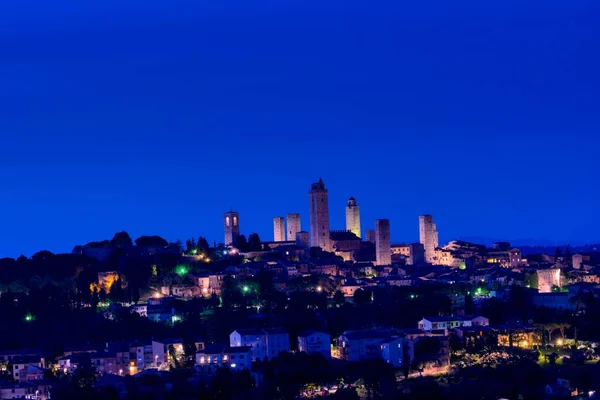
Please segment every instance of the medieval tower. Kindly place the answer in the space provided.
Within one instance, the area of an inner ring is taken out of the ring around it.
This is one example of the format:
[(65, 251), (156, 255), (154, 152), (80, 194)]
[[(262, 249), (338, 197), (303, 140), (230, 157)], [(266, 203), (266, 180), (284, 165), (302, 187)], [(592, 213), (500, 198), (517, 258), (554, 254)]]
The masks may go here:
[(311, 246), (316, 247), (320, 247), (326, 251), (331, 251), (329, 222), (328, 201), (328, 192), (321, 178), (318, 182), (312, 184), (309, 192), (310, 208), (309, 212), (310, 226), (310, 238)]
[(347, 202), (346, 211), (346, 230), (350, 231), (360, 238), (361, 237), (360, 214), (359, 207), (355, 198), (351, 197)]

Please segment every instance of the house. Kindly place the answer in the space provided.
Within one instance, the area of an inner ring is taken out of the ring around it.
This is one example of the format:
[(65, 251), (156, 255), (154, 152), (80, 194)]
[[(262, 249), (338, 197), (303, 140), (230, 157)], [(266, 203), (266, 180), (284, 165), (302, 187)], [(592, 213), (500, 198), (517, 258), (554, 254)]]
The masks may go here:
[(21, 382), (17, 383), (0, 383), (0, 400), (13, 399), (37, 399), (36, 395), (37, 385), (25, 382)]
[(277, 356), (282, 352), (290, 352), (289, 334), (283, 328), (269, 328), (267, 329), (242, 329), (233, 331), (230, 335), (230, 347), (238, 347), (247, 346), (251, 348), (251, 353), (254, 360), (262, 360), (266, 358), (271, 359)]
[(92, 365), (96, 370), (97, 374), (101, 375), (108, 374), (119, 374), (119, 368), (117, 365), (117, 357), (116, 352), (98, 352), (90, 355)]
[(209, 346), (209, 347), (196, 353), (196, 365), (200, 372), (211, 373), (218, 367), (228, 365), (231, 370), (246, 370), (251, 368), (252, 360), (251, 348), (247, 346), (233, 347)]
[(383, 341), (395, 336), (396, 332), (388, 329), (376, 329), (372, 330), (346, 331), (337, 339), (336, 351), (332, 353), (333, 356), (342, 360), (356, 362), (371, 359), (376, 359), (381, 357), (381, 345)]
[(4, 350), (0, 351), (0, 362), (4, 362), (13, 360), (14, 358), (27, 357), (36, 357), (42, 360), (42, 352), (38, 349), (19, 349), (15, 350)]
[(117, 373), (120, 375), (133, 375), (143, 370), (151, 368), (162, 368), (165, 364), (165, 345), (161, 342), (151, 340), (146, 341), (134, 342), (111, 342), (106, 344), (105, 350), (109, 358), (105, 358), (105, 362), (112, 363), (112, 355), (116, 364), (108, 366), (111, 373)]
[(301, 352), (305, 352), (309, 354), (320, 354), (327, 358), (331, 358), (331, 338), (329, 334), (313, 330), (309, 330), (303, 332), (299, 334), (298, 339), (298, 350)]
[(381, 342), (381, 356), (385, 362), (392, 365), (397, 368), (402, 366), (404, 362), (404, 346), (406, 339), (397, 337), (396, 338), (392, 337)]
[(489, 326), (462, 326), (464, 327), (453, 328), (453, 334), (459, 340), (465, 348), (472, 349), (481, 349), (487, 347), (494, 347), (498, 345), (498, 332)]
[(473, 326), (474, 322), (478, 326), (485, 326), (489, 325), (489, 320), (484, 317), (460, 316), (434, 316), (430, 317), (424, 317), (418, 324), (418, 328), (427, 332), (438, 331), (443, 332), (444, 335), (448, 335), (448, 331), (455, 328), (465, 326)]
[[(12, 358), (11, 362), (12, 366), (12, 375), (14, 380), (21, 382), (26, 382), (31, 372), (31, 376), (34, 380), (39, 375), (39, 371), (37, 374), (35, 368), (42, 371), (41, 378), (43, 378), (44, 360), (39, 357), (35, 356), (23, 356), (21, 357), (16, 357)], [(36, 367), (30, 371), (30, 367)]]

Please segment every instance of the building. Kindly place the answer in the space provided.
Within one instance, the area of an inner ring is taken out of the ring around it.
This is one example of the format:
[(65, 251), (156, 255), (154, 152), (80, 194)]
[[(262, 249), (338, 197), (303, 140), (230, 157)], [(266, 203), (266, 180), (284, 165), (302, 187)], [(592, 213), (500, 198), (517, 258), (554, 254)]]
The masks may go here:
[(550, 268), (552, 269), (536, 270), (538, 281), (538, 289), (539, 293), (551, 293), (554, 286), (559, 288), (562, 286), (561, 281), (561, 268)]
[(38, 386), (34, 384), (25, 382), (21, 382), (17, 383), (0, 383), (0, 400), (11, 399), (39, 399), (42, 398), (36, 395), (36, 391), (38, 390)]
[(288, 332), (281, 328), (269, 328), (267, 329), (242, 329), (233, 331), (230, 335), (230, 346), (235, 347), (248, 346), (251, 350), (252, 360), (258, 360), (271, 359), (277, 356), (282, 352), (290, 352), (290, 344)]
[(390, 249), (391, 253), (392, 263), (401, 263), (403, 260), (406, 265), (419, 265), (425, 262), (424, 249), (423, 245), (420, 243), (415, 243), (411, 244), (392, 244)]
[(234, 243), (237, 239), (240, 233), (239, 222), (239, 212), (229, 211), (224, 214), (224, 245), (228, 246)]
[(300, 214), (296, 213), (288, 213), (286, 217), (287, 221), (287, 241), (295, 241), (297, 237), (297, 233), (301, 231), (301, 225)]
[(359, 239), (361, 236), (360, 213), (359, 207), (355, 198), (351, 197), (347, 202), (346, 211), (346, 230), (354, 233)]
[(378, 219), (375, 224), (376, 226), (375, 233), (376, 231), (376, 265), (391, 265), (391, 255), (390, 232), (390, 225), (388, 219)]
[(119, 371), (119, 375), (128, 374), (132, 375), (145, 369), (162, 367), (165, 363), (165, 347), (164, 343), (151, 340), (146, 341), (129, 343), (125, 342), (107, 343), (106, 348), (108, 359), (112, 361), (114, 355), (115, 364), (110, 366), (110, 371)]
[(340, 256), (346, 261), (353, 261), (354, 252), (360, 250), (361, 246), (361, 242), (360, 238), (356, 236), (353, 232), (349, 231), (330, 231), (330, 241), (332, 248), (336, 255)]
[(356, 362), (364, 360), (381, 358), (381, 345), (384, 340), (387, 340), (394, 336), (394, 332), (388, 329), (375, 329), (373, 330), (345, 331), (337, 340), (336, 350), (332, 355), (340, 359), (347, 361)]
[(296, 246), (300, 248), (305, 249), (310, 247), (310, 236), (309, 232), (304, 231), (300, 231), (296, 233)]
[(374, 229), (369, 229), (371, 230), (366, 230), (365, 237), (366, 241), (375, 244), (376, 242), (376, 233)]
[(277, 242), (281, 242), (285, 241), (285, 221), (284, 217), (274, 217), (273, 221), (274, 237), (274, 241)]
[(298, 339), (298, 351), (310, 354), (320, 354), (327, 358), (331, 358), (331, 338), (329, 334), (313, 330), (308, 330), (310, 331), (305, 331), (299, 334)]
[(420, 243), (424, 245), (425, 257), (426, 262), (433, 264), (436, 256), (435, 251), (439, 244), (438, 239), (438, 234), (436, 225), (433, 221), (433, 217), (430, 215), (423, 215), (419, 217)]
[(201, 372), (207, 373), (211, 373), (215, 371), (217, 367), (229, 366), (230, 369), (238, 371), (251, 369), (252, 359), (251, 348), (247, 346), (229, 347), (215, 346), (211, 346), (206, 349), (196, 352), (196, 365)]
[(36, 356), (24, 356), (20, 357), (16, 357), (11, 360), (10, 365), (12, 365), (12, 376), (15, 381), (24, 382), (33, 379), (31, 379), (30, 375), (35, 375), (36, 370), (42, 369), (42, 379), (43, 377), (44, 359)]
[(404, 346), (405, 339), (398, 337), (390, 337), (390, 338), (383, 340), (380, 345), (381, 349), (381, 356), (385, 362), (392, 365), (396, 368), (401, 367), (404, 363)]
[(309, 216), (310, 220), (310, 242), (312, 247), (319, 247), (326, 251), (331, 251), (331, 246), (329, 242), (329, 235), (330, 231), (329, 226), (328, 197), (328, 192), (321, 178), (318, 183), (313, 183), (309, 192), (310, 208)]
[(418, 323), (418, 328), (426, 332), (443, 332), (444, 335), (447, 335), (449, 330), (460, 327), (481, 326), (488, 326), (490, 321), (486, 318), (481, 316), (476, 317), (468, 316), (434, 316), (430, 317), (425, 317), (420, 321)]

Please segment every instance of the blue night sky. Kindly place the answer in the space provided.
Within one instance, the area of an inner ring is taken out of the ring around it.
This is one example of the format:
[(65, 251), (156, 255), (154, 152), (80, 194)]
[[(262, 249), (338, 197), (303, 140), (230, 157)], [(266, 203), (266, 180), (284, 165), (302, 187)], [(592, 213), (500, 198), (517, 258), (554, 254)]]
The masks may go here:
[(372, 227), (376, 218), (390, 218), (393, 242), (418, 240), (418, 214), (433, 213), (443, 241), (461, 237), (598, 241), (600, 237), (598, 150), (600, 146), (600, 7), (597, 1), (420, 1), (416, 2), (294, 1), (103, 0), (0, 1), (0, 256), (30, 255), (41, 248), (63, 253), (78, 244), (111, 237), (115, 231), (126, 230), (134, 237), (154, 233), (173, 241), (199, 235), (222, 241), (222, 213), (231, 207), (240, 212), (242, 233), (258, 232), (264, 240), (272, 240), (272, 216), (300, 211), (304, 229), (308, 229), (308, 188), (321, 176), (330, 191), (331, 229), (343, 229), (346, 198), (355, 196), (361, 208), (363, 230)]

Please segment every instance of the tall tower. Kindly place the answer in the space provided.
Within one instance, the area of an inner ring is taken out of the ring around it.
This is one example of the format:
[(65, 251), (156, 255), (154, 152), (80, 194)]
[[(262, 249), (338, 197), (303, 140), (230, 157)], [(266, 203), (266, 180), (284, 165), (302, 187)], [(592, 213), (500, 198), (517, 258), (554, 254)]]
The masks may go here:
[(224, 243), (226, 246), (231, 244), (235, 242), (240, 233), (239, 222), (239, 212), (229, 211), (224, 214)]
[(435, 259), (435, 249), (439, 246), (438, 237), (438, 233), (436, 227), (436, 225), (433, 221), (433, 217), (430, 215), (423, 215), (419, 217), (420, 243), (423, 244), (425, 253), (425, 261), (428, 263), (434, 263)]
[(286, 215), (287, 223), (287, 241), (295, 241), (297, 233), (301, 231), (300, 214), (296, 213), (290, 213)]
[(365, 238), (367, 242), (370, 242), (374, 244), (376, 243), (376, 233), (375, 229), (370, 229), (366, 230), (366, 238)]
[(274, 217), (273, 221), (274, 231), (274, 241), (277, 242), (281, 242), (285, 241), (285, 222), (284, 217)]
[(347, 202), (346, 211), (346, 230), (350, 231), (360, 238), (361, 237), (360, 214), (359, 207), (355, 198), (351, 197)]
[(391, 255), (390, 232), (390, 223), (388, 219), (378, 219), (375, 224), (376, 246), (376, 265), (391, 265)]
[(310, 206), (310, 238), (311, 246), (316, 247), (320, 247), (326, 251), (331, 251), (329, 235), (330, 237), (328, 206), (328, 192), (321, 178), (318, 182), (312, 184), (309, 192)]

